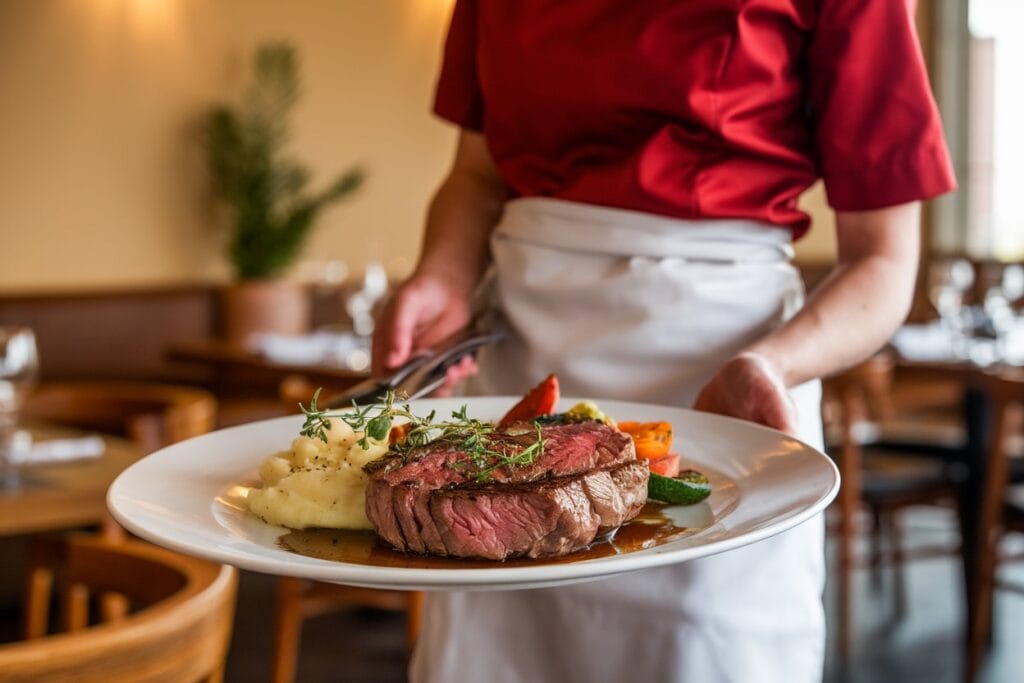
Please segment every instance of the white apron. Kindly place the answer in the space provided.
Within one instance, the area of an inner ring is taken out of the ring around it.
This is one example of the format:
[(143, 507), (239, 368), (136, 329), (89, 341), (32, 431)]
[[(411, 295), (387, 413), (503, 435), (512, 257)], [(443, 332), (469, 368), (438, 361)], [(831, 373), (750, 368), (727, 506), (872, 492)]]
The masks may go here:
[[(690, 406), (700, 389), (724, 361), (789, 317), (803, 303), (802, 283), (790, 264), (789, 232), (747, 220), (688, 221), (558, 200), (530, 198), (510, 201), (491, 242), (495, 268), (495, 302), (510, 331), (506, 342), (481, 354), (475, 394), (519, 394), (551, 372), (557, 373), (565, 395)], [(427, 597), (420, 639), (409, 671), (413, 682), (662, 682), (808, 683), (821, 680), (824, 648), (822, 593), (824, 584), (823, 523), (820, 516), (779, 536), (716, 556), (600, 581), (555, 588), (500, 592), (438, 593)], [(820, 448), (820, 385), (814, 381), (791, 390), (800, 418), (799, 438)]]

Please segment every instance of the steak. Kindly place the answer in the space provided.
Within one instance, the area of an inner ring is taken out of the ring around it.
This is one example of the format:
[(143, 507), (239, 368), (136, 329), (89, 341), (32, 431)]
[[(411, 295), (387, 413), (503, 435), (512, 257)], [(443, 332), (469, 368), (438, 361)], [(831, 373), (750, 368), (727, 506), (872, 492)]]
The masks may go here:
[[(646, 461), (636, 459), (632, 438), (600, 422), (549, 425), (542, 428), (544, 450), (531, 464), (504, 466), (489, 472), (485, 481), (479, 481), (480, 469), (471, 462), (467, 453), (450, 444), (436, 442), (403, 455), (392, 454), (366, 467), (371, 474), (366, 491), (366, 511), (379, 536), (398, 550), (444, 556), (498, 560), (522, 556), (533, 558), (556, 557), (587, 547), (601, 534), (614, 530), (637, 515), (645, 502), (649, 472)], [(536, 441), (535, 427), (521, 423), (496, 432), (494, 437), (511, 455)]]

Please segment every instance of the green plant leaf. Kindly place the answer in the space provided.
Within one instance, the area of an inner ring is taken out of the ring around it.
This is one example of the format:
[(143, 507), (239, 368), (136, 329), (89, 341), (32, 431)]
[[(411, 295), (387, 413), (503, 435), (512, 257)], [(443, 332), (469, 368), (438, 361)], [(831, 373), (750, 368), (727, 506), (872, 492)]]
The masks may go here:
[(338, 178), (317, 197), (318, 203), (323, 206), (338, 201), (359, 188), (365, 180), (365, 173), (361, 167), (354, 167)]
[(251, 82), (245, 93), (241, 107), (216, 106), (209, 111), (204, 122), (204, 141), (208, 165), (217, 191), (232, 210), (234, 229), (228, 247), (228, 255), (239, 279), (258, 279), (278, 276), (294, 262), (320, 214), (326, 207), (351, 194), (363, 184), (366, 175), (361, 168), (350, 168), (317, 194), (306, 191), (312, 177), (308, 167), (286, 155), (285, 146), (291, 131), (291, 113), (300, 96), (299, 60), (293, 47), (287, 43), (269, 43), (258, 48), (253, 58)]

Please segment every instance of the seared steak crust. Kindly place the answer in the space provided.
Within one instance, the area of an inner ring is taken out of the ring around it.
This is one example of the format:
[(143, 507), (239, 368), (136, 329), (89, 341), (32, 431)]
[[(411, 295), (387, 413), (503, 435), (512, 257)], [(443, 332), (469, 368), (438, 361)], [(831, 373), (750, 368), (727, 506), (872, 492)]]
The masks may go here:
[[(598, 422), (543, 427), (545, 449), (533, 464), (495, 470), (486, 484), (475, 481), (473, 467), (465, 467), (466, 455), (448, 444), (434, 444), (402, 457), (395, 455), (374, 463), (366, 493), (366, 511), (378, 534), (398, 550), (447, 556), (501, 560), (522, 555), (533, 558), (558, 556), (578, 550), (592, 543), (597, 535), (615, 528), (637, 516), (645, 501), (649, 473), (646, 461), (636, 459), (631, 438)], [(534, 429), (513, 426), (502, 436), (512, 449), (525, 447), (536, 438)]]

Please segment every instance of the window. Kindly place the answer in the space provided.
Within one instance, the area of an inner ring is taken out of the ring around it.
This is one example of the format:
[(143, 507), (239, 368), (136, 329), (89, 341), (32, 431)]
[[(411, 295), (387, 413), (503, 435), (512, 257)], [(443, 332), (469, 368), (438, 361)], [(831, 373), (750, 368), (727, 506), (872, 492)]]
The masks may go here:
[(969, 9), (967, 176), (965, 184), (968, 219), (966, 234), (966, 250), (975, 256), (1005, 261), (1024, 261), (1024, 86), (1024, 3), (1004, 0), (970, 0)]
[(1013, 0), (932, 0), (934, 82), (960, 184), (960, 192), (936, 202), (933, 218), (932, 250), (947, 253), (966, 253), (977, 260), (1010, 262), (1024, 260), (1024, 84), (1024, 2)]

